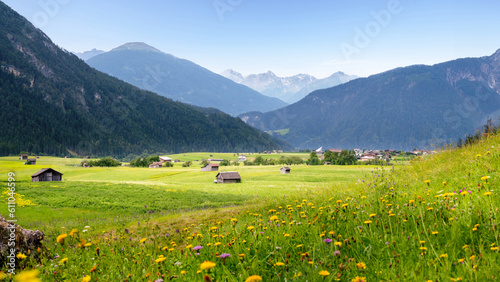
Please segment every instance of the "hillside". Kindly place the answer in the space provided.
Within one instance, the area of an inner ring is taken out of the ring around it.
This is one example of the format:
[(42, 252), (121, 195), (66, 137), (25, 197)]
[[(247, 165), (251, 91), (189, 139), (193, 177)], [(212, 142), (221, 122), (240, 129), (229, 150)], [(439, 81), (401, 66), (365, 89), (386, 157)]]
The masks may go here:
[(264, 113), (249, 113), (240, 116), (245, 122), (262, 130), (272, 130), (289, 129), (288, 133), (279, 137), (301, 148), (316, 148), (321, 146), (335, 148), (388, 148), (409, 150), (415, 147), (424, 148), (458, 139), (468, 133), (472, 133), (487, 121), (488, 116), (497, 121), (500, 107), (500, 50), (489, 57), (460, 59), (431, 66), (417, 65), (393, 70), (365, 78), (360, 78), (332, 88), (314, 91), (299, 102), (275, 111)]
[(215, 108), (232, 115), (237, 115), (252, 110), (268, 111), (280, 108), (288, 104), (276, 98), (272, 98), (261, 94), (256, 91), (214, 73), (192, 62), (162, 52), (155, 48), (143, 43), (127, 43), (110, 51), (93, 57), (86, 61), (91, 66), (101, 71), (125, 81), (140, 88), (154, 92), (162, 96), (178, 101), (198, 106)]
[(59, 48), (43, 33), (6, 5), (0, 2), (0, 92), (0, 121), (0, 155), (17, 154), (21, 151), (29, 151), (36, 154), (67, 155), (69, 150), (81, 154), (121, 156), (146, 152), (218, 151), (252, 151), (267, 150), (279, 147), (291, 148), (287, 144), (277, 142), (265, 134), (246, 125), (239, 120), (214, 109), (194, 108), (137, 88), (93, 69), (72, 54)]

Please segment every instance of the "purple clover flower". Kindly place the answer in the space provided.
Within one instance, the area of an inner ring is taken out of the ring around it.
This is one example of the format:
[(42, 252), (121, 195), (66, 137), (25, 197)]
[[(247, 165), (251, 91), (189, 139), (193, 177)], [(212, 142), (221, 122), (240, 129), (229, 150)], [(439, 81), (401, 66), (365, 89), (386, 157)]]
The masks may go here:
[(197, 251), (203, 248), (203, 247), (199, 245), (194, 247), (193, 246), (193, 250)]
[(340, 256), (341, 254), (342, 253), (338, 250), (337, 249), (334, 253), (334, 256)]
[(327, 242), (327, 244), (332, 242), (333, 241), (329, 238), (327, 238), (323, 240), (326, 244)]
[(231, 256), (229, 253), (224, 253), (220, 255), (220, 258), (224, 259), (227, 258)]

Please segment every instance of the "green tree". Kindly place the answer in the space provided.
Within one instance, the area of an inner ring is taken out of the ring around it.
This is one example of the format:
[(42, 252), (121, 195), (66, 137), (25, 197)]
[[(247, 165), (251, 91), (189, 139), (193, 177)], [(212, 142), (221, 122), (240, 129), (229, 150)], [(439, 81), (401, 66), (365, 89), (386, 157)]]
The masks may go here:
[(319, 159), (316, 152), (315, 151), (311, 151), (310, 156), (307, 162), (310, 165), (319, 165)]

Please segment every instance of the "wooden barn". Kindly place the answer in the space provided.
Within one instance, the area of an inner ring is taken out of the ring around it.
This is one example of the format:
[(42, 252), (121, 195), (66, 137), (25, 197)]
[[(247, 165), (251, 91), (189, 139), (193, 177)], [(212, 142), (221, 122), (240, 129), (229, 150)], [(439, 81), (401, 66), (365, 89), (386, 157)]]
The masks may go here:
[(216, 183), (240, 183), (241, 181), (241, 177), (238, 172), (219, 172), (216, 177), (217, 178)]
[(282, 167), (280, 170), (281, 174), (290, 174), (291, 168), (289, 167)]
[(62, 181), (62, 176), (63, 174), (51, 168), (44, 168), (32, 175), (32, 182), (52, 181)]
[(211, 163), (205, 166), (206, 167), (201, 168), (201, 171), (218, 171), (219, 169), (219, 164), (213, 164)]
[(162, 167), (162, 163), (160, 162), (153, 162), (153, 163), (149, 165), (149, 168), (158, 168)]
[(20, 156), (20, 160), (27, 160), (28, 159), (28, 155), (27, 154), (23, 154), (21, 155)]
[(36, 165), (36, 161), (38, 160), (35, 159), (27, 159), (25, 163), (27, 165)]
[(165, 157), (160, 157), (160, 161), (163, 163), (168, 162), (172, 162), (172, 159), (168, 157), (164, 156)]

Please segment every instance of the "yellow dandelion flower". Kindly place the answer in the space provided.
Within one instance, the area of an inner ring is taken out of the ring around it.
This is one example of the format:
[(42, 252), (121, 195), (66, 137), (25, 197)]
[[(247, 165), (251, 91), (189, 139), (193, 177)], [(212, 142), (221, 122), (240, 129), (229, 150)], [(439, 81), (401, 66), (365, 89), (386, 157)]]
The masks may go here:
[(490, 191), (486, 192), (485, 191), (484, 195), (487, 196), (491, 195), (493, 193)]
[(57, 237), (57, 242), (61, 244), (65, 244), (64, 243), (65, 238), (67, 238), (67, 234), (62, 234)]
[(247, 229), (248, 230), (250, 231), (254, 229), (256, 227), (252, 226), (248, 226)]
[(340, 242), (335, 242), (334, 245), (340, 247), (342, 246), (342, 243)]
[(77, 229), (72, 229), (72, 230), (69, 234), (69, 236), (73, 237), (73, 236), (79, 232)]
[(356, 267), (359, 269), (366, 269), (366, 264), (364, 262), (360, 262), (356, 264)]
[(369, 217), (375, 217), (377, 215), (375, 214), (370, 214)]
[(62, 259), (61, 259), (59, 263), (62, 264), (64, 264), (68, 262), (68, 258), (64, 258)]
[(421, 244), (427, 243), (425, 242), (427, 241), (422, 241), (424, 240), (418, 242)]
[(258, 275), (252, 275), (248, 277), (245, 281), (246, 282), (259, 282), (263, 281), (262, 277)]
[(489, 179), (491, 177), (489, 176), (484, 176), (480, 178), (482, 179), (480, 180), (484, 181)]
[(41, 281), (38, 277), (40, 273), (41, 272), (37, 269), (34, 270), (26, 271), (21, 272), (20, 274), (15, 277), (15, 281), (16, 281), (25, 282), (23, 281), (32, 282), (37, 282)]
[(320, 275), (324, 277), (330, 275), (330, 273), (326, 270), (322, 270), (324, 271), (320, 271), (319, 274)]
[(216, 263), (209, 261), (204, 261), (204, 262), (200, 264), (200, 269), (203, 270), (208, 270), (216, 266)]
[(275, 263), (275, 266), (282, 266), (286, 265), (282, 262), (279, 262)]
[(139, 243), (144, 243), (147, 239), (148, 238), (144, 238), (140, 240)]
[(367, 220), (363, 222), (366, 224), (369, 224), (373, 222), (371, 220)]
[(441, 253), (440, 258), (446, 258), (449, 256), (446, 254), (442, 254)]
[(90, 282), (91, 280), (91, 276), (89, 275), (87, 275), (80, 281), (85, 282)]
[(366, 279), (366, 277), (362, 277), (356, 276), (355, 278), (351, 279), (351, 282), (364, 282), (368, 281)]
[(425, 180), (424, 183), (429, 184), (430, 182), (430, 180)]
[(23, 260), (24, 259), (28, 257), (24, 254), (20, 253), (19, 253), (16, 255), (17, 258)]
[(167, 258), (161, 255), (160, 257), (155, 260), (157, 263), (165, 261)]
[(438, 231), (433, 231), (432, 233), (433, 235), (437, 235), (438, 233)]

